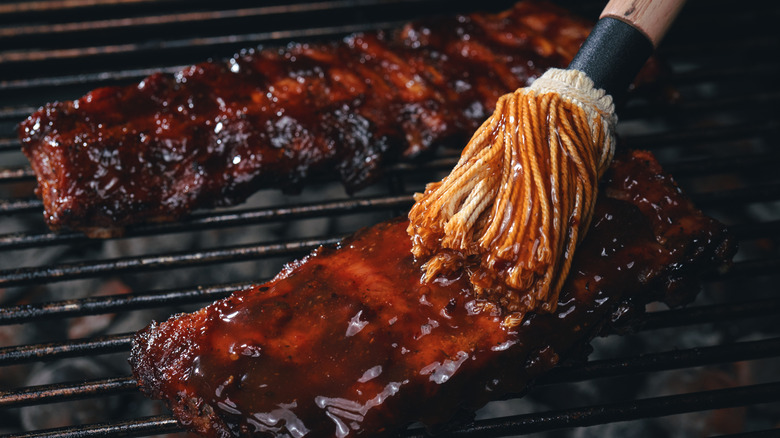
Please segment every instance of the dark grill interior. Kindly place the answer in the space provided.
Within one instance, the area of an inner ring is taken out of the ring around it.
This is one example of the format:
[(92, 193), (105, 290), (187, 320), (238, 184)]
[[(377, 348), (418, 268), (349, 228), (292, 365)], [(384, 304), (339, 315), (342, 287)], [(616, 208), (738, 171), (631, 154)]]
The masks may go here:
[[(163, 319), (174, 312), (192, 310), (251, 283), (272, 277), (284, 262), (368, 224), (406, 213), (415, 190), (446, 173), (456, 160), (458, 144), (426, 162), (393, 166), (380, 183), (349, 198), (337, 184), (307, 188), (301, 196), (284, 196), (276, 191), (262, 191), (237, 208), (199, 212), (186, 222), (133, 227), (125, 238), (95, 242), (75, 233), (50, 234), (42, 221), (40, 202), (33, 196), (34, 178), (15, 137), (15, 125), (45, 101), (76, 98), (98, 86), (135, 82), (154, 71), (171, 71), (208, 58), (226, 58), (242, 48), (315, 38), (333, 38), (355, 31), (392, 26), (423, 15), (474, 10), (474, 3), (425, 0), (359, 0), (292, 2), (134, 0), (0, 3), (0, 314), (0, 435), (5, 436), (141, 436), (165, 434), (181, 430), (160, 402), (149, 402), (138, 393), (126, 362), (131, 334), (154, 318)], [(678, 100), (637, 98), (620, 111), (623, 147), (651, 149), (701, 208), (730, 226), (741, 245), (732, 270), (709, 278), (697, 301), (684, 309), (652, 308), (639, 322), (636, 334), (596, 338), (589, 363), (563, 366), (548, 375), (524, 398), (497, 402), (480, 412), (476, 422), (458, 429), (461, 436), (487, 436), (704, 436), (751, 432), (750, 436), (775, 436), (780, 425), (780, 335), (776, 321), (780, 311), (777, 283), (780, 267), (780, 191), (778, 134), (780, 9), (778, 3), (746, 0), (737, 11), (733, 2), (691, 0), (659, 51), (673, 68), (670, 81), (680, 94)], [(595, 20), (603, 2), (563, 1), (564, 6)], [(487, 0), (477, 4), (485, 10), (502, 10), (512, 2)], [(414, 427), (405, 436), (424, 435)]]

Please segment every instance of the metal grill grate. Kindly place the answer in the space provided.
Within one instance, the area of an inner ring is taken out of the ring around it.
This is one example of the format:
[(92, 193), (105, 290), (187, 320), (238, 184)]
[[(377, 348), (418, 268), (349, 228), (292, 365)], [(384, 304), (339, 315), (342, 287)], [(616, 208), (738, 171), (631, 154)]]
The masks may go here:
[[(95, 87), (136, 81), (155, 71), (171, 71), (205, 59), (227, 57), (241, 48), (304, 39), (333, 37), (355, 31), (392, 26), (423, 15), (469, 11), (473, 4), (440, 0), (345, 0), (297, 2), (203, 1), (162, 0), (44, 1), (0, 4), (0, 300), (0, 435), (35, 437), (145, 436), (172, 433), (180, 429), (159, 402), (149, 402), (139, 395), (125, 362), (132, 332), (154, 319), (201, 306), (276, 273), (283, 262), (359, 228), (401, 214), (412, 202), (411, 194), (455, 163), (455, 153), (446, 150), (429, 162), (393, 166), (382, 182), (350, 198), (336, 185), (308, 189), (298, 198), (265, 190), (237, 208), (200, 212), (184, 222), (133, 227), (125, 238), (95, 242), (75, 233), (51, 234), (41, 222), (41, 203), (33, 197), (34, 179), (14, 135), (14, 125), (46, 101), (75, 98)], [(733, 269), (708, 280), (697, 302), (683, 310), (653, 309), (640, 320), (636, 334), (597, 339), (590, 362), (554, 369), (525, 398), (493, 403), (475, 421), (456, 432), (463, 436), (673, 436), (672, 429), (684, 436), (749, 432), (751, 436), (774, 436), (780, 426), (780, 335), (775, 321), (780, 312), (777, 282), (780, 271), (780, 178), (775, 170), (780, 161), (778, 64), (780, 7), (773, 2), (746, 0), (738, 12), (726, 1), (691, 0), (660, 50), (672, 67), (671, 81), (681, 95), (674, 104), (651, 99), (632, 101), (620, 114), (623, 145), (652, 150), (702, 209), (729, 225), (742, 244)], [(563, 2), (583, 16), (596, 17), (602, 2)], [(509, 1), (482, 1), (478, 7), (496, 10), (508, 7)], [(49, 416), (72, 408), (73, 412), (59, 425)], [(412, 429), (403, 436), (424, 436), (419, 429)]]

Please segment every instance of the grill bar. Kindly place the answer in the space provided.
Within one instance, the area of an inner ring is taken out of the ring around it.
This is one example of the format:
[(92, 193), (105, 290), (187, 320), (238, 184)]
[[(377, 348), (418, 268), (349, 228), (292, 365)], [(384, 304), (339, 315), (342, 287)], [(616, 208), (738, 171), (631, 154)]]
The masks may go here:
[[(128, 236), (144, 236), (167, 233), (191, 232), (198, 230), (267, 223), (274, 221), (295, 220), (314, 217), (401, 208), (408, 208), (413, 202), (412, 195), (399, 195), (395, 196), (366, 197), (302, 204), (286, 207), (251, 209), (195, 215), (187, 221), (135, 226), (128, 230)], [(85, 242), (90, 240), (80, 233), (64, 233), (22, 234), (0, 235), (0, 250), (6, 250), (68, 243)]]
[(132, 338), (132, 334), (115, 335), (103, 336), (80, 340), (25, 345), (0, 348), (0, 366), (4, 366), (25, 363), (40, 360), (48, 360), (89, 355), (116, 353), (129, 350)]
[(41, 201), (37, 199), (27, 199), (25, 200), (0, 200), (0, 215), (9, 215), (40, 211), (43, 209), (43, 205)]
[[(0, 271), (0, 287), (9, 287), (49, 282), (56, 282), (104, 275), (174, 268), (191, 267), (219, 263), (242, 261), (281, 255), (290, 256), (307, 252), (321, 246), (336, 244), (344, 236), (333, 236), (328, 238), (294, 240), (287, 242), (258, 245), (241, 245), (194, 252), (180, 252), (156, 255), (130, 257), (35, 267), (29, 267)], [(721, 205), (725, 202), (753, 202), (770, 199), (775, 199), (774, 195), (780, 195), (780, 182), (755, 191), (747, 190), (724, 191), (706, 196), (699, 195), (694, 197), (697, 203), (705, 205)], [(757, 272), (770, 272), (777, 267), (780, 262), (776, 257), (758, 260), (742, 262), (735, 265), (726, 275), (747, 275)]]
[[(478, 421), (468, 427), (448, 432), (448, 436), (501, 436), (522, 433), (532, 433), (574, 427), (582, 427), (621, 421), (626, 421), (744, 405), (770, 402), (780, 400), (780, 382), (729, 389), (703, 391), (680, 395), (667, 396), (572, 409), (514, 416), (495, 419)], [(179, 430), (176, 421), (168, 417), (158, 416), (129, 421), (63, 428), (16, 435), (3, 435), (2, 438), (36, 438), (40, 437), (61, 438), (76, 438), (110, 436), (140, 436), (156, 433), (173, 432)], [(430, 435), (416, 428), (401, 435), (406, 438), (425, 438)]]
[[(235, 50), (273, 41), (304, 40), (316, 37), (342, 35), (359, 31), (397, 27), (412, 18), (439, 13), (444, 10), (454, 12), (467, 6), (467, 2), (445, 2), (441, 0), (341, 0), (341, 1), (285, 3), (259, 8), (250, 2), (238, 7), (225, 4), (217, 6), (206, 4), (208, 10), (193, 11), (183, 7), (168, 13), (160, 13), (157, 7), (150, 7), (155, 13), (146, 12), (132, 16), (85, 20), (78, 17), (68, 23), (52, 22), (48, 27), (32, 26), (15, 26), (5, 29), (5, 39), (11, 41), (11, 49), (0, 52), (0, 59), (18, 79), (24, 77), (39, 65), (59, 64), (77, 72), (83, 72), (100, 66), (101, 61), (108, 60), (116, 64), (144, 63), (149, 55), (159, 62), (168, 62), (173, 58), (195, 59), (192, 53), (216, 53)], [(331, 26), (315, 27), (322, 22), (335, 23)], [(140, 43), (137, 31), (147, 35)], [(493, 2), (505, 8), (510, 2)], [(256, 33), (257, 28), (274, 30)], [(37, 42), (36, 50), (28, 49)], [(93, 45), (99, 40), (104, 45)]]
[(684, 308), (648, 313), (638, 320), (634, 330), (651, 330), (665, 328), (679, 327), (697, 324), (714, 323), (749, 318), (768, 317), (780, 313), (780, 298), (769, 298), (745, 302), (719, 304)]
[[(152, 74), (161, 72), (171, 74), (181, 71), (189, 65), (179, 64), (149, 68), (112, 70), (72, 75), (36, 77), (0, 81), (0, 90), (7, 92), (30, 90), (38, 90), (49, 87), (58, 87), (80, 85), (99, 86), (119, 82), (127, 82), (140, 80)], [(752, 65), (742, 66), (735, 66), (719, 65), (713, 68), (699, 69), (676, 73), (670, 80), (676, 85), (694, 85), (704, 82), (718, 81), (723, 82), (742, 79), (746, 76), (769, 76), (775, 73), (778, 67), (776, 63), (770, 61), (759, 61)], [(755, 47), (761, 43), (754, 41), (750, 41), (740, 44), (745, 47)], [(780, 45), (776, 42), (764, 49), (770, 50)]]
[[(0, 90), (7, 92), (18, 92), (32, 90), (37, 91), (45, 88), (82, 85), (99, 86), (122, 82), (138, 81), (154, 73), (162, 72), (172, 74), (182, 70), (189, 65), (180, 64), (176, 65), (162, 65), (152, 68), (106, 70), (98, 72), (69, 75), (22, 78), (0, 81)], [(694, 85), (711, 81), (726, 82), (740, 80), (746, 77), (763, 77), (770, 76), (776, 72), (778, 65), (769, 61), (760, 61), (751, 65), (739, 66), (718, 65), (712, 68), (702, 69), (694, 69), (676, 74), (669, 79), (675, 86)], [(761, 48), (761, 52), (775, 50), (780, 44), (776, 41), (770, 45), (752, 40), (742, 42), (739, 48), (752, 49)], [(637, 107), (632, 106), (632, 110)]]
[[(133, 237), (170, 233), (177, 233), (261, 223), (373, 211), (407, 208), (413, 203), (412, 194), (355, 198), (280, 208), (247, 209), (234, 211), (199, 214), (180, 222), (142, 225), (129, 228), (126, 236)], [(770, 152), (764, 155), (734, 156), (695, 159), (675, 162), (665, 166), (670, 173), (678, 177), (725, 172), (738, 168), (753, 169), (772, 166), (780, 159), (780, 152)], [(56, 233), (48, 232), (43, 234), (20, 233), (0, 235), (0, 251), (65, 244), (82, 243), (89, 241), (83, 234), (74, 232), (64, 232)], [(730, 193), (719, 192), (715, 194), (693, 194), (692, 196), (697, 202), (712, 205), (727, 201), (774, 198), (780, 191), (777, 183), (755, 191), (751, 188), (735, 190)], [(42, 206), (39, 200), (7, 201), (0, 203), (0, 212), (11, 214), (39, 210)], [(431, 171), (451, 168), (457, 160), (453, 158), (446, 158), (425, 167)], [(0, 171), (0, 183), (4, 177), (9, 171)], [(771, 225), (763, 228), (775, 228)], [(396, 168), (403, 169), (403, 165)]]
[[(771, 317), (780, 313), (780, 299), (771, 298), (752, 302), (706, 306), (699, 308), (670, 310), (651, 313), (638, 320), (636, 326), (631, 328), (636, 332), (673, 327), (683, 327), (689, 325), (708, 323), (715, 323), (724, 321), (724, 316), (734, 320), (745, 318)], [(37, 361), (44, 361), (80, 355), (97, 355), (129, 350), (133, 333), (125, 333), (116, 335), (87, 339), (24, 345), (0, 348), (0, 366)]]
[(227, 262), (233, 262), (280, 255), (290, 256), (310, 251), (320, 246), (334, 244), (341, 240), (342, 236), (317, 239), (306, 239), (274, 244), (236, 246), (198, 252), (183, 252), (152, 256), (128, 257), (109, 260), (57, 265), (40, 268), (21, 268), (14, 270), (0, 272), (0, 287), (7, 287), (70, 280), (95, 276), (174, 268), (199, 266)]
[[(626, 136), (624, 144), (630, 147), (643, 147), (676, 146), (683, 143), (689, 146), (696, 143), (715, 142), (721, 143), (725, 140), (737, 140), (777, 132), (780, 128), (776, 120), (756, 121), (747, 120), (747, 122), (714, 126), (709, 126), (704, 129), (700, 127), (679, 131), (668, 129), (658, 134)], [(775, 106), (780, 99), (780, 92), (764, 91), (740, 93), (734, 96), (686, 101), (677, 105), (675, 111), (681, 113), (696, 114), (700, 116), (729, 110), (738, 113), (745, 113)], [(628, 121), (658, 113), (660, 108), (651, 104), (643, 107), (630, 107), (620, 113), (621, 121)], [(0, 121), (5, 120), (14, 122), (24, 119), (38, 107), (8, 107), (0, 109)], [(18, 151), (20, 147), (17, 138), (0, 138), (0, 152)], [(4, 87), (0, 83), (0, 91)]]
[(18, 151), (20, 148), (19, 142), (16, 137), (10, 138), (0, 138), (0, 152)]
[(137, 390), (137, 381), (132, 377), (118, 377), (108, 379), (68, 384), (58, 384), (33, 387), (29, 387), (16, 391), (0, 391), (0, 407), (18, 407), (34, 405), (44, 403), (53, 403), (99, 396), (105, 396)]
[(727, 272), (720, 274), (722, 278), (753, 278), (762, 275), (776, 275), (780, 267), (780, 257), (776, 257), (769, 257), (735, 263)]
[[(714, 173), (721, 171), (733, 171), (739, 169), (753, 169), (757, 167), (773, 165), (775, 159), (780, 158), (780, 152), (770, 151), (764, 154), (742, 154), (731, 156), (725, 156), (702, 157), (685, 161), (674, 161), (663, 163), (666, 170), (676, 176), (687, 176), (691, 174)], [(681, 138), (692, 143), (707, 143), (716, 138), (721, 140), (735, 138), (742, 140), (747, 138), (768, 135), (780, 129), (780, 124), (776, 123), (757, 125), (751, 124), (703, 130), (692, 133), (664, 134), (667, 139), (661, 140), (655, 139), (653, 135), (645, 136), (625, 136), (625, 141), (634, 144), (642, 145), (647, 148), (657, 147), (670, 141), (680, 141)], [(425, 163), (400, 163), (388, 168), (387, 173), (412, 172), (418, 172), (422, 170), (448, 170), (456, 164), (459, 157), (451, 156)], [(0, 184), (22, 181), (35, 181), (35, 175), (30, 167), (11, 169), (0, 169)], [(673, 134), (677, 138), (669, 138)]]
[[(746, 90), (742, 93), (705, 99), (701, 98), (688, 99), (673, 106), (674, 112), (693, 114), (701, 116), (727, 111), (733, 111), (737, 113), (754, 111), (775, 105), (780, 99), (780, 92), (774, 91)], [(733, 133), (730, 138), (740, 138), (738, 134), (752, 131), (757, 129), (759, 133), (767, 129), (778, 129), (776, 120), (764, 120), (757, 122), (746, 122), (741, 125), (720, 124), (719, 126), (708, 126), (704, 132), (716, 132), (723, 129), (728, 133)], [(669, 107), (656, 103), (647, 102), (642, 105), (630, 106), (620, 112), (620, 121), (627, 121), (634, 120), (652, 115), (657, 116), (660, 110), (669, 111)], [(0, 121), (15, 123), (22, 120), (37, 110), (37, 106), (13, 106), (0, 109)], [(697, 139), (697, 133), (702, 131), (702, 127), (686, 127), (690, 131), (683, 133), (693, 141), (723, 140), (716, 136), (703, 136)], [(17, 139), (6, 133), (0, 139), (0, 146), (7, 151), (17, 149), (19, 144)], [(668, 140), (667, 135), (673, 135), (674, 131), (671, 127), (660, 134), (659, 140)], [(0, 91), (4, 90), (4, 84), (0, 82)], [(151, 71), (160, 71), (156, 69)]]
[[(143, 294), (127, 294), (58, 301), (36, 304), (19, 305), (0, 308), (0, 325), (19, 324), (53, 318), (75, 317), (174, 305), (208, 302), (224, 297), (234, 292), (248, 288), (264, 280), (257, 281), (181, 289)], [(762, 300), (692, 307), (649, 313), (637, 321), (637, 327), (643, 330), (674, 327), (694, 324), (709, 323), (731, 319), (747, 318), (780, 314), (780, 298), (769, 298)]]
[(86, 62), (98, 62), (108, 57), (115, 58), (133, 55), (140, 55), (155, 54), (162, 51), (170, 52), (182, 49), (191, 50), (200, 46), (208, 46), (212, 48), (242, 46), (255, 46), (265, 42), (284, 40), (304, 40), (316, 38), (331, 37), (359, 32), (369, 31), (379, 28), (393, 28), (401, 26), (406, 22), (392, 22), (332, 26), (282, 31), (254, 33), (239, 35), (220, 36), (191, 39), (172, 39), (160, 42), (157, 46), (152, 48), (145, 44), (130, 43), (91, 47), (47, 50), (33, 51), (10, 51), (0, 52), (0, 63), (10, 66), (15, 63), (21, 63), (63, 61), (70, 61), (75, 59)]
[(627, 147), (635, 149), (639, 148), (655, 150), (662, 148), (679, 147), (683, 145), (690, 147), (699, 144), (718, 145), (728, 141), (744, 140), (758, 137), (762, 138), (775, 134), (780, 128), (780, 124), (773, 122), (749, 122), (744, 124), (711, 126), (706, 129), (666, 130), (664, 132), (626, 137), (624, 143)]
[(0, 108), (0, 122), (13, 123), (17, 122), (22, 120), (37, 110), (38, 106), (18, 106), (16, 107), (10, 107)]
[[(780, 68), (776, 60), (758, 60), (750, 65), (728, 66), (730, 65), (718, 65), (711, 68), (704, 69), (700, 68), (676, 73), (672, 79), (673, 83), (678, 86), (693, 86), (708, 82), (721, 82), (723, 83), (737, 81), (741, 80), (746, 77), (760, 77), (771, 76)], [(757, 41), (752, 41), (749, 45), (755, 48), (763, 46), (767, 50), (772, 50), (780, 44), (777, 39), (773, 39), (770, 43), (765, 40)], [(683, 49), (680, 56), (686, 56)]]
[[(780, 382), (771, 384), (747, 386), (738, 388), (695, 392), (687, 394), (667, 396), (549, 412), (521, 415), (490, 420), (477, 421), (474, 425), (465, 429), (451, 432), (450, 436), (503, 436), (521, 433), (526, 434), (572, 427), (584, 427), (621, 421), (626, 421), (714, 409), (719, 409), (749, 404), (765, 403), (780, 400)], [(406, 438), (423, 438), (427, 436), (425, 432), (414, 430), (402, 435)]]
[[(710, 365), (726, 362), (733, 362), (768, 358), (774, 356), (780, 347), (780, 338), (737, 343), (730, 345), (679, 350), (644, 355), (637, 357), (619, 358), (606, 360), (590, 361), (581, 366), (567, 367), (559, 367), (537, 381), (537, 385), (547, 385), (583, 381), (599, 378), (615, 377), (682, 368)], [(0, 407), (18, 407), (43, 403), (54, 403), (68, 400), (110, 395), (137, 389), (137, 384), (133, 377), (127, 376), (83, 382), (57, 384), (25, 388), (12, 391), (0, 391)]]
[(21, 181), (29, 181), (34, 180), (35, 174), (29, 166), (25, 168), (11, 169), (0, 169), (0, 183), (11, 183)]
[(14, 14), (32, 12), (59, 12), (64, 10), (88, 8), (124, 5), (143, 4), (156, 4), (167, 2), (176, 2), (182, 0), (70, 0), (66, 1), (56, 0), (40, 0), (42, 1), (16, 2), (0, 5), (0, 13), (5, 14)]
[(722, 363), (773, 357), (780, 348), (780, 338), (752, 341), (723, 345), (671, 351), (624, 358), (590, 361), (582, 366), (568, 367), (558, 367), (538, 380), (538, 384), (553, 384), (589, 380), (599, 378), (612, 377), (649, 372), (654, 372)]
[[(174, 65), (140, 69), (126, 69), (115, 71), (104, 71), (96, 73), (16, 79), (0, 82), (0, 91), (9, 92), (38, 91), (45, 88), (83, 85), (96, 86), (135, 82), (155, 73), (164, 73), (173, 74), (184, 69), (188, 65)], [(715, 69), (695, 70), (678, 74), (673, 78), (674, 85), (690, 85), (710, 81), (722, 82), (740, 80), (746, 76), (753, 77), (764, 77), (773, 75), (779, 67), (775, 64), (762, 63), (754, 65), (735, 67), (721, 66)], [(645, 109), (641, 114), (644, 115), (656, 107), (646, 104), (642, 107), (632, 106), (628, 115), (637, 116), (637, 109)], [(0, 141), (0, 150), (5, 145)], [(6, 142), (12, 140), (6, 138)]]
[[(110, 260), (65, 264), (0, 271), (0, 287), (8, 287), (64, 281), (106, 275), (115, 275), (121, 273), (146, 272), (154, 270), (201, 266), (208, 264), (235, 262), (282, 255), (287, 256), (299, 255), (321, 246), (333, 245), (339, 242), (344, 236), (337, 236), (328, 238), (299, 240), (282, 243), (258, 245), (243, 245), (196, 252), (182, 252), (159, 255), (119, 258)], [(780, 266), (780, 257), (738, 262), (723, 276), (736, 276), (753, 275), (764, 272), (772, 272)]]
[(249, 282), (201, 287), (147, 294), (127, 294), (69, 300), (32, 305), (26, 305), (7, 307), (0, 309), (0, 324), (18, 324), (43, 320), (47, 318), (57, 318), (74, 317), (165, 306), (212, 301), (229, 295), (234, 292), (248, 288), (262, 280), (255, 282)]
[[(136, 226), (129, 229), (129, 236), (140, 236), (166, 233), (185, 232), (205, 229), (271, 222), (280, 220), (295, 219), (387, 209), (407, 208), (413, 201), (411, 193), (404, 194), (366, 198), (354, 198), (343, 200), (281, 208), (245, 210), (234, 212), (202, 214), (178, 223), (153, 224)], [(772, 201), (780, 198), (780, 180), (748, 187), (712, 192), (689, 193), (690, 198), (700, 207), (720, 206), (730, 203), (746, 204), (756, 202)], [(707, 158), (683, 162), (666, 166), (672, 174), (682, 177), (703, 173), (712, 174), (729, 171), (730, 164), (736, 163), (746, 169), (773, 166), (776, 152), (771, 152), (767, 155), (757, 156), (727, 157), (716, 159)], [(7, 250), (88, 241), (81, 233), (58, 233), (30, 234), (12, 234), (0, 235), (0, 250)], [(10, 215), (34, 212), (42, 210), (42, 201), (35, 199), (27, 200), (0, 200), (0, 214)], [(446, 169), (450, 160), (444, 160), (438, 164)], [(6, 276), (0, 271), (0, 278)]]
[(743, 205), (756, 202), (766, 202), (780, 199), (780, 182), (770, 182), (772, 183), (756, 184), (742, 188), (706, 193), (700, 193), (692, 194), (691, 197), (699, 207), (704, 208), (722, 206), (725, 204), (735, 204)]
[(164, 416), (156, 416), (127, 421), (113, 423), (109, 422), (84, 426), (75, 426), (45, 431), (17, 434), (2, 435), (0, 438), (92, 438), (111, 436), (109, 437), (125, 437), (144, 436), (163, 433), (180, 431), (182, 429), (173, 418)]
[(769, 430), (765, 430), (749, 432), (733, 434), (723, 435), (718, 435), (719, 438), (772, 438), (777, 436), (777, 429), (773, 429)]
[(770, 220), (770, 221), (758, 223), (745, 224), (737, 226), (730, 226), (729, 230), (735, 234), (738, 238), (747, 240), (748, 239), (752, 239), (769, 236), (769, 237), (776, 236), (777, 232), (780, 231), (780, 220)]
[[(185, 65), (175, 65), (177, 66), (138, 69), (128, 69), (116, 71), (105, 71), (97, 73), (56, 76), (51, 76), (36, 78), (27, 78), (0, 82), (0, 90), (8, 92), (20, 92), (30, 90), (38, 91), (45, 88), (64, 87), (85, 84), (92, 86), (104, 86), (121, 82), (138, 81), (152, 74), (160, 72), (173, 74), (185, 68)], [(0, 143), (0, 148), (5, 146), (5, 143)]]
[[(307, 13), (348, 9), (356, 7), (366, 7), (387, 4), (387, 0), (332, 0), (327, 2), (305, 3), (300, 3), (293, 5), (279, 5), (249, 8), (211, 11), (185, 12), (179, 12), (171, 14), (150, 15), (116, 19), (97, 20), (49, 25), (23, 25), (0, 29), (0, 38), (23, 37), (47, 35), (56, 36), (63, 33), (82, 32), (103, 32), (107, 30), (120, 30), (124, 28), (134, 28), (180, 24), (197, 25), (204, 22), (214, 23), (222, 20), (254, 18), (273, 16), (284, 14), (291, 14), (295, 15)], [(412, 3), (420, 3), (420, 0), (394, 0), (394, 4), (401, 5)]]

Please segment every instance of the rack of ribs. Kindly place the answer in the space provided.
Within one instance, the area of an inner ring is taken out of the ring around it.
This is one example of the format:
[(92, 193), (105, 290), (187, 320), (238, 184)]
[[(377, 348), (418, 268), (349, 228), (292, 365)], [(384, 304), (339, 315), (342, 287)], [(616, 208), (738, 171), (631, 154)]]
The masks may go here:
[(243, 51), (228, 60), (196, 64), (173, 75), (154, 74), (133, 85), (99, 88), (76, 100), (46, 104), (20, 124), (18, 132), (24, 150), (38, 179), (37, 193), (45, 208), (44, 217), (52, 230), (77, 229), (93, 237), (119, 236), (127, 226), (136, 223), (179, 219), (197, 209), (236, 204), (261, 188), (277, 188), (290, 192), (298, 192), (306, 181), (340, 179), (350, 194), (376, 180), (387, 163), (416, 157), (449, 140), (461, 145), (493, 110), (497, 97), (528, 84), (548, 68), (566, 66), (590, 30), (590, 24), (551, 4), (525, 1), (504, 12), (429, 18), (395, 30), (354, 34), (337, 41)]
[(182, 425), (208, 437), (254, 436), (335, 437), (390, 434), (417, 420), (431, 426), (445, 423), (460, 411), (471, 411), (508, 393), (523, 393), (536, 378), (563, 360), (581, 359), (590, 339), (617, 322), (643, 311), (645, 304), (656, 299), (676, 306), (694, 299), (701, 276), (727, 265), (736, 248), (723, 226), (696, 209), (648, 152), (631, 152), (618, 157), (604, 179), (592, 225), (577, 253), (554, 314), (530, 314), (518, 327), (503, 327), (500, 312), (475, 298), (466, 274), (456, 273), (422, 284), (420, 267), (413, 258), (405, 220), (398, 219), (367, 228), (334, 247), (321, 248), (287, 267), (272, 281), (235, 294), (197, 311), (149, 325), (135, 336), (131, 357), (132, 368), (142, 390), (151, 397), (164, 399)]

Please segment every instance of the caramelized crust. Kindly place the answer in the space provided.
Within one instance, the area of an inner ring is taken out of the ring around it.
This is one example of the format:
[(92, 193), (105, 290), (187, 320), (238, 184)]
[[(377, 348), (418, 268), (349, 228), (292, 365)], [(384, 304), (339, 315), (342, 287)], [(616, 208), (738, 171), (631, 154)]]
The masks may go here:
[(236, 294), (193, 313), (150, 325), (135, 336), (130, 362), (143, 391), (155, 398), (163, 398), (183, 425), (208, 437), (257, 436), (372, 436), (393, 432), (417, 420), (432, 426), (450, 420), (458, 410), (472, 410), (507, 393), (522, 393), (534, 379), (564, 359), (571, 359), (606, 324), (629, 309), (640, 311), (652, 299), (678, 304), (692, 300), (699, 276), (728, 262), (735, 249), (721, 225), (697, 211), (648, 153), (637, 152), (618, 159), (606, 176), (590, 231), (578, 250), (554, 314), (529, 314), (521, 325), (506, 330), (500, 314), (491, 312), (476, 297), (464, 273), (453, 274), (422, 285), (420, 268), (411, 255), (405, 219), (387, 222), (359, 232), (336, 248), (322, 248), (287, 268), (273, 280)]
[(417, 156), (448, 140), (461, 145), (493, 110), (497, 97), (528, 84), (548, 68), (566, 66), (590, 30), (590, 25), (551, 5), (528, 0), (502, 13), (434, 18), (414, 23), (396, 31), (356, 34), (334, 43), (300, 44), (241, 52), (226, 62), (203, 62), (173, 75), (155, 74), (132, 86), (99, 88), (74, 101), (49, 103), (32, 115), (18, 127), (22, 146), (36, 174), (48, 224), (54, 230), (69, 228), (97, 237), (121, 234), (124, 227), (132, 223), (179, 219), (195, 209), (238, 203), (260, 188), (274, 187), (296, 192), (307, 180), (340, 179), (350, 193), (375, 180), (386, 163)]

